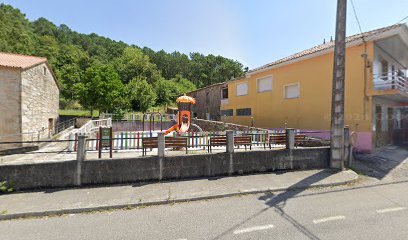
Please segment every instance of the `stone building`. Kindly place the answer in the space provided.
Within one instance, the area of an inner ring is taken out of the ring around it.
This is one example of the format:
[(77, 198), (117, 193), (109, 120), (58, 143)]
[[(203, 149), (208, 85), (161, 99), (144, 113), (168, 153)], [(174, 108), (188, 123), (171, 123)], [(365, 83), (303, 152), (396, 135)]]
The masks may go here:
[(187, 95), (196, 98), (196, 104), (192, 106), (193, 117), (196, 117), (200, 119), (213, 120), (221, 120), (220, 108), (222, 101), (228, 101), (228, 95), (227, 82), (222, 82), (224, 83), (219, 83), (215, 84), (189, 92)]
[(58, 117), (59, 101), (59, 89), (56, 78), (48, 64), (47, 59), (38, 57), (6, 53), (0, 53), (0, 141), (27, 141), (45, 138), (53, 131)]

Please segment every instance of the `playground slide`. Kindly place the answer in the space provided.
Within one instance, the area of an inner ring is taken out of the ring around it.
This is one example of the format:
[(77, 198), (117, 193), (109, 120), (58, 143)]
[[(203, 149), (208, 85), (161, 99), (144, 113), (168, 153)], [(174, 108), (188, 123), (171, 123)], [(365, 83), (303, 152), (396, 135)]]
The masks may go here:
[(182, 124), (179, 130), (181, 132), (187, 132), (189, 129), (189, 125), (186, 123), (182, 123)]

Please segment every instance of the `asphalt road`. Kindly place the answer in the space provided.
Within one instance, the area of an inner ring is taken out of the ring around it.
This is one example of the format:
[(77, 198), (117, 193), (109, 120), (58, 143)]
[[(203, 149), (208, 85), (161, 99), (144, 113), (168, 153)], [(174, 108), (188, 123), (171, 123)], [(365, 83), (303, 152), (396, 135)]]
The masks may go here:
[(408, 239), (408, 181), (399, 183), (385, 184), (369, 187), (360, 185), (349, 188), (335, 188), (301, 191), (292, 191), (270, 194), (251, 195), (212, 200), (151, 207), (137, 209), (87, 214), (81, 214), (47, 218), (4, 221), (0, 222), (0, 239), (5, 240), (27, 239), (31, 240), (58, 239), (156, 239), (189, 239), (333, 239)]

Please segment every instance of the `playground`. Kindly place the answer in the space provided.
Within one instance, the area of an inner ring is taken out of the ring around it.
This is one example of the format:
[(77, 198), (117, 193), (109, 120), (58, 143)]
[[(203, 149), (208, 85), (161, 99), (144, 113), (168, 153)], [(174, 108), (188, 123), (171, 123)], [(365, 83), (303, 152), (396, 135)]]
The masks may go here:
[[(79, 142), (78, 140), (81, 136), (85, 138), (84, 147), (87, 159), (116, 159), (150, 156), (158, 156), (158, 139), (160, 134), (165, 134), (165, 156), (175, 156), (189, 154), (204, 154), (225, 152), (227, 148), (227, 131), (205, 131), (196, 124), (192, 123), (191, 114), (191, 106), (197, 103), (195, 99), (185, 95), (177, 98), (178, 111), (176, 115), (163, 114), (156, 112), (145, 113), (137, 116), (132, 116), (132, 121), (116, 122), (110, 118), (90, 120), (78, 129), (71, 129), (65, 132), (57, 140), (23, 142), (24, 146), (30, 146), (30, 144), (45, 144), (39, 150), (19, 154), (0, 156), (0, 164), (36, 163), (53, 161), (76, 160)], [(234, 139), (234, 148), (236, 152), (254, 150), (263, 151), (285, 149), (287, 144), (285, 129), (272, 130), (247, 128), (247, 130), (233, 131)], [(312, 143), (317, 142), (316, 146), (322, 146), (318, 139), (309, 137), (297, 130), (293, 130), (295, 135), (295, 146), (299, 148), (308, 146)]]

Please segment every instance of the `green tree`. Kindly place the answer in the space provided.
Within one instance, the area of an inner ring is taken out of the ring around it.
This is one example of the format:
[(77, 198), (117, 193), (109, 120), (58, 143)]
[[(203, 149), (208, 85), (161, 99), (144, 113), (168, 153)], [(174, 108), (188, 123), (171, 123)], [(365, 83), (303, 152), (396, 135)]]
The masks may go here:
[(125, 85), (121, 81), (117, 72), (110, 65), (97, 65), (87, 69), (84, 75), (82, 82), (78, 84), (78, 91), (80, 104), (84, 107), (92, 112), (97, 109), (103, 112), (114, 112), (129, 108), (129, 102)]
[(24, 54), (32, 54), (34, 50), (34, 36), (31, 27), (30, 22), (26, 19), (24, 14), (20, 12), (20, 10), (14, 8), (9, 5), (2, 4), (1, 2), (0, 7), (0, 51), (7, 52), (19, 53)]
[(129, 83), (133, 78), (138, 77), (144, 77), (148, 83), (153, 84), (158, 81), (162, 77), (156, 66), (149, 61), (149, 57), (143, 53), (140, 49), (129, 47), (124, 50), (122, 55), (115, 61), (115, 65), (118, 71), (121, 76), (124, 83)]
[(140, 76), (132, 79), (127, 85), (129, 97), (131, 104), (133, 110), (138, 111), (146, 112), (150, 107), (154, 106), (156, 99), (156, 95), (152, 85), (150, 85), (145, 77), (140, 77)]

